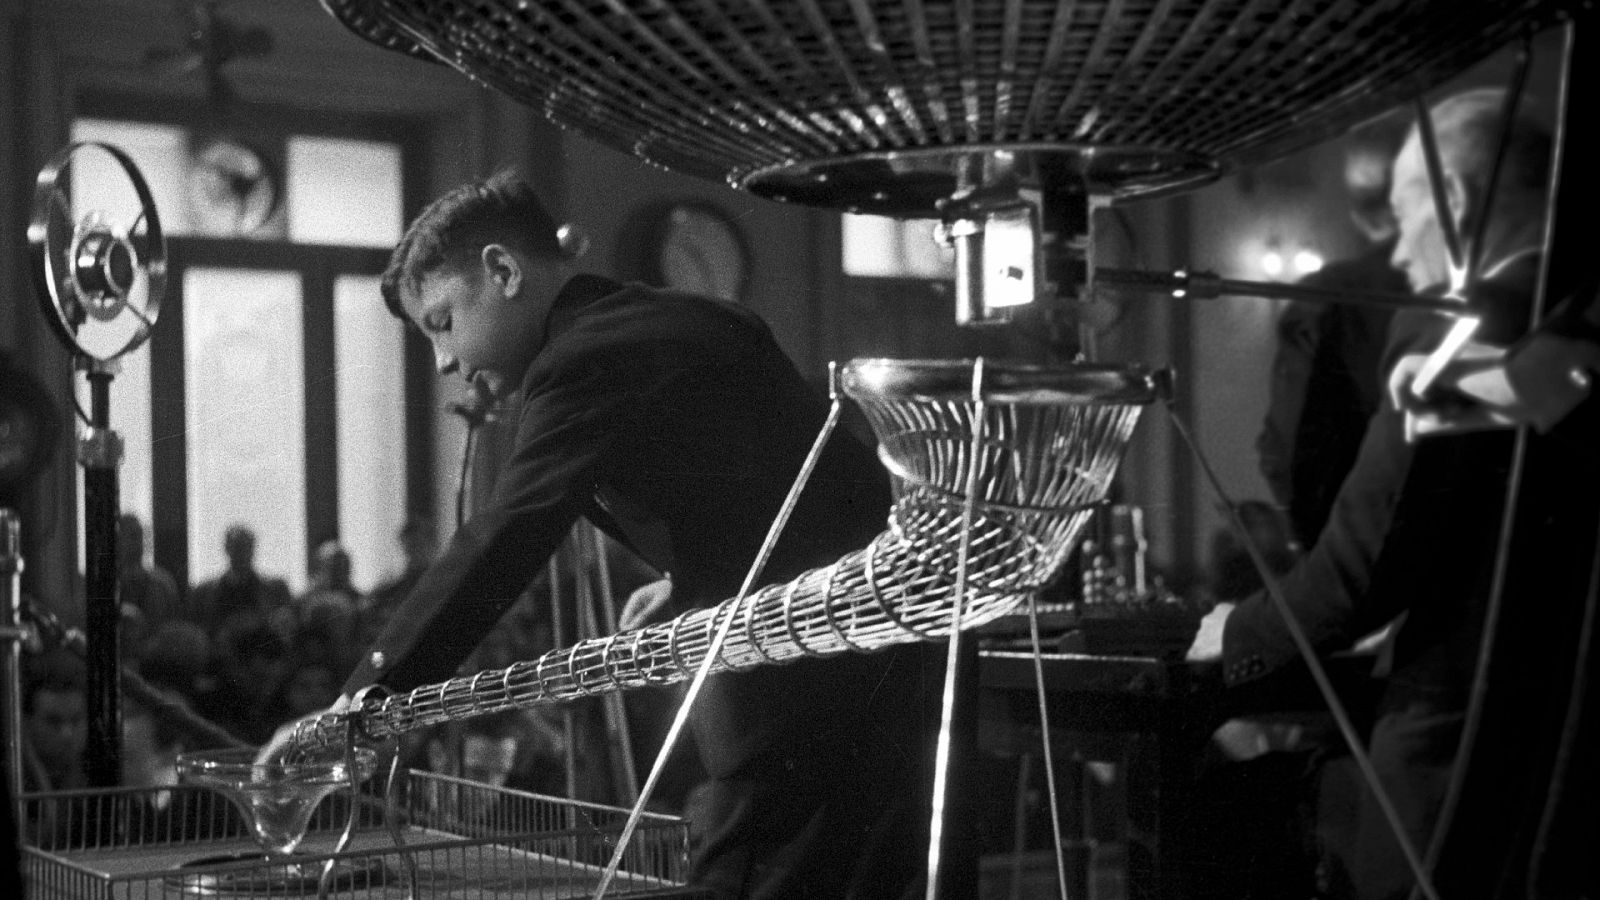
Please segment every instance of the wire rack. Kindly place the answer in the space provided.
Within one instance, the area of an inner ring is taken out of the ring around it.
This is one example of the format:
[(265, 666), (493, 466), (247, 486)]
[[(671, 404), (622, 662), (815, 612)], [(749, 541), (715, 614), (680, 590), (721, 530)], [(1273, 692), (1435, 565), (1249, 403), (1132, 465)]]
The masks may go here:
[[(889, 470), (896, 497), (888, 528), (863, 549), (800, 576), (661, 623), (553, 650), (536, 659), (387, 696), (360, 699), (354, 712), (325, 715), (298, 725), (294, 744), (306, 751), (343, 745), (351, 719), (368, 738), (381, 739), (449, 721), (650, 685), (673, 684), (693, 677), (726, 618), (734, 622), (711, 667), (716, 673), (945, 638), (953, 631), (959, 572), (965, 563), (965, 591), (960, 628), (974, 628), (1010, 611), (1056, 576), (1097, 503), (1105, 497), (1143, 406), (1157, 395), (1157, 377), (1137, 367), (1077, 365), (1053, 367), (987, 364), (980, 398), (973, 397), (974, 361), (855, 360), (841, 374), (842, 389), (861, 405), (879, 440), (879, 456)], [(976, 487), (975, 515), (969, 523), (964, 516), (965, 497)]]
[[(542, 900), (591, 896), (627, 816), (627, 810), (527, 793), (432, 773), (410, 772), (399, 775), (391, 804), (369, 793), (333, 795), (317, 808), (300, 851), (286, 864), (264, 860), (241, 813), (218, 792), (194, 786), (78, 791), (25, 795), (23, 804), (26, 827), (23, 864), (27, 895), (34, 900), (105, 898), (119, 900), (217, 896), (263, 898), (316, 896), (323, 864), (332, 864), (325, 896), (339, 898), (439, 897), (466, 900), (515, 897)], [(696, 898), (702, 894), (687, 888), (687, 823), (675, 817), (648, 813), (637, 828), (609, 897)], [(335, 852), (354, 805), (352, 838)]]
[[(1134, 193), (1194, 175), (1197, 167), (1249, 165), (1313, 143), (1443, 81), (1524, 33), (1548, 24), (1584, 0), (737, 0), (322, 0), (349, 29), (381, 46), (448, 63), (487, 85), (602, 143), (668, 168), (762, 190), (763, 173), (813, 161), (880, 155), (888, 160), (870, 180), (878, 193), (891, 193), (922, 174), (896, 171), (905, 151), (1000, 146), (1093, 148), (1090, 157), (1137, 150), (1126, 171), (1101, 172)], [(804, 202), (823, 206), (833, 194), (817, 193)]]

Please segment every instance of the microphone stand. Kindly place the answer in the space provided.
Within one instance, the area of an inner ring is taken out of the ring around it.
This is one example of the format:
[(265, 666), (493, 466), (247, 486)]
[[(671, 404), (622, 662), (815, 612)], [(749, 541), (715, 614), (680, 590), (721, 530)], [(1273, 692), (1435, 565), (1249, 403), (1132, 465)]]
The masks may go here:
[(84, 471), (85, 551), (85, 616), (88, 717), (89, 734), (86, 767), (90, 784), (99, 787), (116, 787), (121, 781), (121, 708), (118, 675), (120, 670), (118, 574), (116, 559), (116, 528), (120, 504), (118, 470), (124, 453), (121, 437), (109, 427), (110, 383), (118, 367), (117, 361), (87, 360), (83, 360), (90, 391), (90, 415), (87, 432), (79, 444), (79, 461)]
[(493, 398), (474, 383), (463, 397), (449, 406), (450, 411), (463, 419), (467, 428), (458, 480), (455, 508), (455, 524), (458, 529), (463, 525), (466, 517), (466, 506), (471, 464), (475, 454), (476, 441), (481, 425), (498, 420), (498, 412)]
[[(455, 503), (455, 525), (458, 530), (463, 526), (467, 515), (467, 505), (472, 465), (475, 455), (479, 430), (486, 423), (498, 419), (493, 398), (474, 381), (459, 400), (450, 404), (450, 411), (460, 417), (467, 427), (459, 471)], [(444, 767), (448, 772), (457, 776), (464, 775), (465, 753), (465, 732), (459, 723), (449, 723), (439, 739), (446, 757)]]
[(8, 812), (20, 833), (24, 819), (21, 797), (24, 789), (21, 696), (22, 692), (20, 659), (22, 644), (29, 638), (29, 632), (21, 623), (21, 596), (20, 583), (24, 562), (21, 550), (20, 519), (14, 510), (0, 508), (0, 665), (3, 669), (4, 707), (4, 743), (7, 783), (11, 808)]

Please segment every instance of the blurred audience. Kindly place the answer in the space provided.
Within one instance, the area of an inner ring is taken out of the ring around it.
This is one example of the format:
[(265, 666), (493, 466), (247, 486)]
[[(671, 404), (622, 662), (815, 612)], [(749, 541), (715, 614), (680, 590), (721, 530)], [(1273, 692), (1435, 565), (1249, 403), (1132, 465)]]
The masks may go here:
[(24, 789), (28, 791), (62, 790), (88, 787), (88, 781), (84, 769), (84, 756), (88, 733), (86, 706), (86, 670), (82, 659), (67, 649), (54, 649), (25, 660), (22, 689)]
[(287, 620), (292, 614), (291, 594), (287, 585), (282, 579), (260, 574), (255, 568), (256, 535), (252, 529), (241, 523), (228, 526), (224, 536), (224, 548), (228, 561), (228, 568), (222, 574), (197, 584), (192, 593), (192, 604), (196, 620), (212, 629), (213, 635), (224, 621), (241, 613), (256, 613), (280, 625), (280, 634), (287, 634)]
[[(1394, 310), (1383, 306), (1305, 301), (1288, 304), (1278, 322), (1278, 340), (1269, 387), (1269, 405), (1256, 444), (1262, 473), (1279, 505), (1288, 512), (1296, 541), (1304, 547), (1313, 544), (1323, 528), (1341, 484), (1354, 463), (1366, 425), (1381, 401), (1380, 358)], [(1299, 282), (1304, 285), (1353, 292), (1405, 293), (1409, 289), (1404, 275), (1388, 263), (1399, 230), (1388, 201), (1391, 165), (1406, 131), (1406, 119), (1393, 115), (1356, 131), (1348, 138), (1344, 150), (1343, 180), (1352, 222), (1366, 249), (1351, 258), (1335, 260)]]
[(296, 662), (281, 681), (271, 705), (276, 711), (273, 715), (281, 722), (324, 710), (338, 698), (339, 690), (346, 673), (342, 671), (336, 673), (332, 667), (305, 654), (296, 646), (294, 657)]
[(192, 622), (177, 620), (160, 624), (154, 628), (141, 646), (138, 662), (138, 673), (153, 686), (177, 694), (191, 704), (215, 690), (216, 680), (211, 668), (213, 649), (211, 639), (203, 628)]
[[(188, 748), (182, 731), (173, 723), (132, 699), (123, 704), (122, 741), (122, 787), (170, 787), (177, 784), (176, 764), (178, 755)], [(156, 794), (152, 803), (159, 808), (166, 805), (166, 796)]]
[(137, 514), (123, 513), (117, 520), (116, 544), (119, 600), (126, 607), (132, 607), (140, 612), (146, 628), (152, 628), (169, 620), (190, 618), (174, 577), (169, 572), (146, 560), (147, 548), (145, 527)]
[(310, 571), (310, 587), (294, 601), (294, 622), (288, 636), (298, 650), (304, 641), (316, 643), (321, 654), (304, 653), (308, 659), (320, 659), (338, 667), (342, 678), (352, 665), (358, 636), (358, 615), (363, 600), (351, 582), (351, 559), (344, 547), (337, 540), (328, 540), (319, 545), (313, 554)]
[(370, 645), (376, 637), (393, 611), (409, 593), (438, 552), (438, 539), (437, 530), (432, 520), (421, 516), (410, 516), (396, 534), (405, 560), (402, 571), (384, 580), (371, 590), (361, 610), (359, 627), (361, 636), (357, 643), (363, 647)]
[(222, 623), (215, 634), (212, 667), (215, 677), (214, 689), (197, 700), (197, 709), (206, 717), (249, 743), (260, 744), (270, 738), (280, 719), (276, 718), (273, 705), (282, 682), (292, 667), (287, 643), (276, 627), (260, 612), (240, 611)]

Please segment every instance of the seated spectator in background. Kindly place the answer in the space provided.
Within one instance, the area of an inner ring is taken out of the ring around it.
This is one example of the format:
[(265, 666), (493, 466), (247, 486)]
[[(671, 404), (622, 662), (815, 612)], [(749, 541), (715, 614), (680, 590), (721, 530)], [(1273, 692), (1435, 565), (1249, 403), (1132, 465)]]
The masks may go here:
[[(182, 732), (171, 723), (136, 701), (129, 699), (123, 706), (122, 739), (122, 787), (170, 787), (177, 784), (176, 762), (178, 755), (187, 749)], [(157, 808), (166, 806), (167, 798), (151, 798)]]
[(349, 554), (337, 540), (328, 540), (319, 545), (313, 555), (310, 573), (311, 583), (307, 591), (297, 598), (294, 605), (295, 619), (290, 638), (297, 646), (301, 637), (321, 636), (325, 638), (331, 655), (341, 663), (341, 673), (349, 669), (342, 665), (353, 653), (357, 637), (357, 620), (362, 598), (351, 582), (351, 560)]
[(272, 704), (274, 711), (271, 716), (280, 720), (299, 717), (326, 709), (338, 698), (340, 686), (346, 673), (342, 670), (337, 673), (326, 663), (299, 652), (300, 648), (296, 647), (295, 662), (281, 681)]
[(274, 719), (271, 706), (279, 687), (290, 667), (287, 643), (276, 627), (259, 613), (241, 612), (220, 624), (214, 643), (213, 670), (216, 677), (215, 689), (198, 703), (199, 712), (248, 743), (261, 744), (271, 737), (278, 720)]
[(119, 607), (118, 642), (120, 657), (122, 662), (136, 667), (144, 643), (151, 631), (150, 624), (140, 609), (130, 604), (122, 603)]
[(327, 667), (338, 674), (341, 680), (353, 669), (361, 647), (353, 641), (356, 634), (356, 620), (333, 607), (322, 606), (313, 609), (297, 621), (288, 638), (288, 643), (297, 659)]
[(117, 589), (120, 602), (139, 610), (148, 629), (167, 621), (188, 618), (188, 611), (185, 607), (176, 582), (170, 573), (156, 565), (146, 563), (145, 527), (137, 515), (125, 513), (118, 517), (116, 547), (118, 571)]
[(54, 649), (26, 661), (22, 689), (24, 789), (28, 791), (52, 791), (88, 787), (83, 758), (87, 743), (88, 729), (86, 706), (86, 670), (81, 658), (67, 649)]
[(278, 621), (292, 614), (291, 594), (287, 585), (281, 578), (260, 575), (255, 568), (256, 535), (247, 525), (233, 524), (225, 531), (224, 549), (228, 559), (228, 567), (223, 573), (196, 586), (192, 594), (192, 603), (195, 619), (213, 630), (228, 618), (240, 612), (254, 612)]
[[(1394, 309), (1373, 305), (1299, 301), (1288, 304), (1278, 321), (1278, 340), (1269, 387), (1269, 406), (1256, 442), (1261, 470), (1277, 502), (1288, 512), (1297, 543), (1312, 546), (1325, 524), (1340, 486), (1354, 463), (1367, 422), (1381, 402), (1380, 358)], [(1409, 287), (1403, 274), (1388, 263), (1399, 230), (1388, 200), (1391, 166), (1407, 128), (1404, 118), (1391, 115), (1353, 133), (1345, 145), (1343, 178), (1351, 221), (1366, 247), (1358, 255), (1332, 262), (1300, 281), (1302, 285), (1353, 292), (1406, 293)]]
[[(1263, 582), (1251, 556), (1234, 532), (1231, 525), (1213, 536), (1210, 566), (1210, 591), (1215, 602), (1236, 602), (1262, 587)], [(1250, 541), (1263, 556), (1272, 574), (1281, 574), (1292, 566), (1299, 552), (1289, 521), (1274, 506), (1259, 500), (1247, 500), (1237, 504), (1236, 510), (1247, 532)]]
[[(473, 718), (462, 722), (458, 729), (441, 729), (428, 743), (429, 766), (433, 771), (454, 774), (459, 762), (459, 773), (461, 777), (495, 787), (506, 787), (515, 773), (523, 731), (520, 712), (512, 711)], [(460, 747), (452, 748), (447, 745), (457, 741)]]
[(172, 790), (178, 783), (177, 760), (180, 753), (211, 748), (217, 744), (183, 728), (180, 720), (130, 698), (123, 708), (123, 787), (148, 789), (129, 794), (117, 817), (127, 830), (121, 835), (108, 835), (109, 839), (145, 844), (164, 844), (211, 839), (228, 834), (241, 835), (248, 829), (230, 803), (208, 790)]
[(357, 642), (363, 647), (369, 645), (377, 636), (392, 612), (409, 593), (428, 566), (436, 557), (438, 549), (437, 529), (431, 519), (420, 516), (411, 516), (402, 526), (397, 535), (404, 559), (404, 566), (401, 572), (383, 581), (372, 589), (361, 609), (360, 623), (361, 639)]
[(215, 689), (215, 680), (211, 671), (212, 643), (204, 629), (192, 622), (177, 620), (158, 625), (145, 640), (139, 654), (138, 673), (154, 687), (175, 693), (191, 704)]

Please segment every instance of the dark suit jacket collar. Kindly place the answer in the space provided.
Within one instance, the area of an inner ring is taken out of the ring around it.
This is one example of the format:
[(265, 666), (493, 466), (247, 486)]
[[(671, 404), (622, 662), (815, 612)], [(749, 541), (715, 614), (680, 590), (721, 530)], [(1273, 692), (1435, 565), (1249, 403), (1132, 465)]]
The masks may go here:
[(526, 398), (539, 369), (538, 361), (579, 319), (585, 310), (606, 299), (626, 290), (627, 286), (615, 280), (594, 274), (578, 273), (569, 279), (558, 292), (546, 321), (546, 333), (543, 343), (535, 359), (523, 372), (518, 396)]
[(568, 328), (582, 309), (623, 289), (624, 285), (612, 279), (588, 273), (579, 273), (570, 278), (558, 293), (552, 306), (548, 323), (546, 343), (552, 341)]

